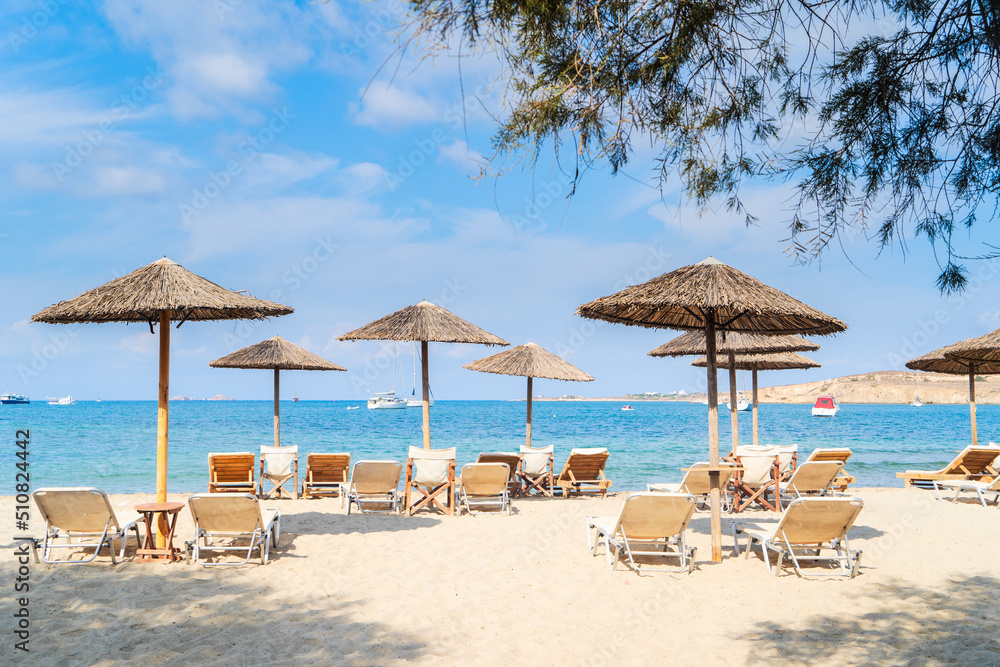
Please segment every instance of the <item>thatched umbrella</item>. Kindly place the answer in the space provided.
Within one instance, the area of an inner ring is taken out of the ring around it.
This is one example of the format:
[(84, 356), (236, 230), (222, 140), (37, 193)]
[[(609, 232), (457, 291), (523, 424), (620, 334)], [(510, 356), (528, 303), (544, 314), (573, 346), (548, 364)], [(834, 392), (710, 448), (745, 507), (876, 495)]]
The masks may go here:
[[(278, 303), (252, 298), (224, 288), (193, 273), (165, 257), (69, 300), (62, 301), (41, 311), (32, 317), (33, 322), (65, 324), (87, 322), (146, 322), (153, 333), (155, 324), (159, 323), (159, 376), (157, 450), (157, 502), (166, 502), (167, 459), (168, 439), (169, 325), (174, 320), (178, 326), (189, 320), (263, 319), (292, 313), (294, 309)], [(163, 547), (164, 526), (160, 526), (157, 545)]]
[[(716, 352), (725, 354), (728, 362), (724, 367), (729, 369), (731, 426), (733, 452), (737, 451), (739, 439), (738, 434), (738, 418), (736, 384), (736, 371), (739, 366), (734, 363), (734, 356), (741, 354), (764, 354), (819, 350), (819, 345), (798, 336), (786, 335), (769, 335), (735, 332), (717, 332)], [(649, 352), (647, 355), (657, 357), (699, 355), (706, 354), (707, 350), (704, 333), (691, 331), (683, 334)], [(757, 426), (758, 422), (757, 395), (757, 374), (755, 369), (753, 375), (753, 444), (757, 445)]]
[(280, 447), (280, 432), (279, 393), (280, 385), (279, 374), (281, 370), (340, 371), (346, 371), (346, 368), (322, 358), (278, 336), (274, 336), (268, 340), (243, 348), (223, 357), (210, 362), (209, 366), (218, 368), (273, 369), (274, 377), (273, 413), (274, 417), (274, 447)]
[[(988, 350), (981, 347), (984, 337), (972, 338), (940, 348), (906, 363), (906, 367), (913, 370), (958, 375), (969, 375), (969, 397), (972, 445), (977, 446), (977, 426), (975, 388), (975, 377), (977, 373), (986, 374), (1000, 374), (1000, 361), (987, 359), (977, 361), (963, 358), (967, 355), (975, 355), (978, 351), (982, 354), (988, 354)], [(961, 357), (953, 356), (960, 353)]]
[(710, 257), (697, 264), (683, 267), (643, 283), (580, 306), (577, 313), (584, 317), (650, 328), (667, 328), (705, 331), (708, 364), (709, 442), (710, 478), (712, 482), (711, 497), (712, 561), (721, 561), (721, 499), (719, 485), (719, 455), (716, 358), (717, 331), (730, 331), (778, 334), (828, 335), (846, 330), (845, 324), (749, 276)]
[(594, 381), (593, 377), (532, 342), (471, 362), (462, 367), (476, 371), (515, 376), (527, 377), (527, 403), (526, 446), (531, 447), (532, 411), (532, 384), (535, 377), (568, 381)]
[(339, 337), (338, 340), (376, 340), (421, 341), (423, 448), (430, 449), (429, 400), (428, 352), (429, 342), (466, 343), (507, 346), (508, 342), (460, 318), (444, 308), (424, 300), (417, 304), (404, 308)]
[[(730, 355), (719, 363), (719, 367), (729, 369), (731, 376), (735, 369), (752, 371), (753, 431), (753, 445), (758, 446), (758, 370), (784, 370), (818, 368), (820, 364), (808, 358), (794, 352), (783, 352), (781, 353)], [(703, 357), (694, 361), (692, 365), (698, 367), (707, 367), (707, 359)], [(800, 338), (803, 341), (818, 348), (815, 344)], [(736, 444), (734, 439), (734, 453)]]

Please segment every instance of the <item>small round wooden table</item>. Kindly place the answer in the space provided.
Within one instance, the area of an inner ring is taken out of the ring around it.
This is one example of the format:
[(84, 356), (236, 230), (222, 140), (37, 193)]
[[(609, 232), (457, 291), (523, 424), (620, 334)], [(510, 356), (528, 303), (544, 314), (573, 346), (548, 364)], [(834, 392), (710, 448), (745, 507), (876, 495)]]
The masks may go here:
[[(143, 519), (146, 528), (142, 547), (137, 550), (135, 562), (164, 562), (168, 563), (181, 559), (181, 550), (173, 547), (173, 537), (178, 515), (184, 504), (179, 502), (164, 502), (162, 503), (147, 503), (136, 505), (135, 510), (143, 515)], [(156, 548), (155, 538), (157, 521), (153, 519), (158, 514), (160, 518), (160, 524), (169, 527), (165, 537), (165, 548)]]

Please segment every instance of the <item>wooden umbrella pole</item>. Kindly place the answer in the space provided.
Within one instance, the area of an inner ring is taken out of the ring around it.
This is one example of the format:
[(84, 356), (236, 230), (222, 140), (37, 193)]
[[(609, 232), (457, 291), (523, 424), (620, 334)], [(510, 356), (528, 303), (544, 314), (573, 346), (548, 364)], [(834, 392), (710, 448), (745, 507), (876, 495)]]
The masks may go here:
[(731, 441), (732, 439), (732, 451), (734, 455), (737, 453), (739, 441), (738, 424), (738, 400), (736, 382), (735, 352), (731, 351), (728, 353), (730, 393)]
[(976, 410), (975, 387), (975, 364), (969, 363), (969, 398), (971, 422), (971, 434), (972, 446), (977, 446), (977, 425)]
[[(162, 311), (159, 315), (159, 376), (158, 399), (157, 442), (156, 495), (157, 502), (162, 503), (167, 501), (168, 419), (169, 405), (169, 389), (170, 311)], [(166, 514), (161, 512), (158, 516), (156, 542), (157, 548), (166, 548), (166, 536), (168, 532)]]
[(753, 403), (752, 408), (752, 421), (753, 439), (752, 443), (755, 447), (758, 446), (758, 378), (756, 365), (752, 371), (752, 399)]
[[(718, 394), (717, 389), (716, 330), (714, 320), (714, 313), (708, 311), (706, 330), (706, 354), (708, 375), (707, 379), (709, 434), (709, 459), (711, 468), (719, 468)], [(720, 474), (718, 470), (710, 471), (711, 542), (712, 562), (722, 562), (721, 538), (721, 501)]]
[(530, 448), (531, 444), (532, 418), (532, 376), (527, 376), (527, 411), (526, 434), (526, 446)]
[(280, 411), (279, 404), (280, 390), (279, 369), (275, 368), (274, 371), (274, 387), (273, 406), (274, 428), (274, 447), (280, 447)]
[(425, 449), (430, 449), (429, 401), (428, 354), (429, 343), (424, 339), (421, 343), (422, 395), (422, 413), (423, 445)]

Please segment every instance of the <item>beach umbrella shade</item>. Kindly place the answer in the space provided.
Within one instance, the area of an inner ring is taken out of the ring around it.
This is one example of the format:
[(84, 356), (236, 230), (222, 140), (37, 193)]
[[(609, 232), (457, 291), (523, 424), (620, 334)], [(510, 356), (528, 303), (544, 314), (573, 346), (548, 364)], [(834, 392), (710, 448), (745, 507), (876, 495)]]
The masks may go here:
[[(758, 446), (758, 370), (784, 370), (818, 368), (820, 364), (795, 352), (781, 352), (783, 353), (728, 355), (719, 362), (720, 367), (729, 370), (731, 375), (735, 369), (752, 371), (753, 433), (753, 445)], [(707, 367), (707, 359), (703, 357), (691, 362), (694, 367)], [(804, 339), (799, 340), (815, 345)]]
[(974, 356), (978, 354), (989, 356), (989, 350), (983, 346), (983, 337), (967, 339), (938, 349), (907, 362), (906, 367), (912, 370), (957, 375), (967, 375), (969, 383), (969, 398), (971, 429), (971, 441), (973, 446), (977, 445), (977, 427), (975, 385), (975, 374), (1000, 374), (1000, 360), (991, 360), (987, 358), (977, 360), (964, 358), (966, 354)]
[(273, 413), (274, 419), (274, 447), (280, 447), (280, 412), (279, 407), (280, 385), (279, 375), (281, 370), (334, 371), (346, 371), (346, 368), (322, 358), (278, 336), (244, 348), (208, 363), (211, 367), (220, 368), (261, 369), (273, 369), (274, 379)]
[[(178, 327), (187, 321), (244, 319), (256, 320), (293, 313), (293, 309), (282, 304), (253, 298), (224, 288), (185, 269), (180, 265), (165, 257), (71, 299), (62, 301), (39, 312), (31, 318), (33, 322), (60, 324), (80, 323), (135, 322), (148, 323), (152, 334), (155, 325), (159, 324), (159, 389), (158, 396), (156, 502), (166, 502), (167, 482), (169, 360), (170, 322), (177, 322)], [(164, 525), (159, 525), (158, 546), (163, 547)]]
[[(734, 363), (734, 356), (742, 354), (762, 354), (819, 350), (819, 345), (798, 336), (786, 335), (770, 335), (736, 332), (717, 332), (716, 353), (725, 355), (722, 358), (728, 361), (725, 367), (729, 369), (731, 430), (732, 436), (732, 451), (736, 453), (739, 441), (736, 383), (736, 371), (739, 366)], [(649, 356), (659, 357), (674, 356), (703, 355), (707, 353), (704, 331), (687, 332), (649, 352)], [(753, 370), (753, 392), (754, 396), (752, 417), (753, 425), (753, 444), (757, 446), (758, 422), (758, 413), (756, 396), (757, 388), (757, 373)]]
[(687, 266), (580, 306), (576, 312), (583, 317), (649, 328), (665, 328), (705, 332), (708, 369), (708, 417), (710, 466), (711, 492), (712, 561), (721, 561), (721, 498), (718, 483), (719, 451), (717, 393), (717, 331), (728, 331), (773, 334), (829, 335), (846, 330), (845, 324), (738, 270), (710, 257), (696, 264)]
[(409, 306), (341, 336), (337, 340), (374, 340), (419, 341), (421, 345), (423, 445), (426, 450), (430, 448), (428, 355), (429, 342), (462, 343), (508, 346), (508, 342), (460, 318), (444, 308), (424, 300), (413, 306)]
[(590, 375), (532, 342), (517, 346), (488, 357), (471, 362), (462, 367), (470, 370), (505, 375), (527, 377), (527, 401), (526, 446), (531, 447), (532, 413), (532, 385), (534, 377), (567, 381), (589, 382), (595, 379)]

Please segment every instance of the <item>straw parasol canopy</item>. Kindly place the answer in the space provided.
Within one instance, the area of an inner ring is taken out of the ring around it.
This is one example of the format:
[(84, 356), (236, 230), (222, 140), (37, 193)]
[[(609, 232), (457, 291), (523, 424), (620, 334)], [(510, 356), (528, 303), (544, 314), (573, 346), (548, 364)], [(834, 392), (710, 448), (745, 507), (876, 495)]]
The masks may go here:
[(906, 367), (913, 370), (958, 375), (968, 375), (969, 381), (969, 397), (971, 428), (971, 439), (974, 447), (977, 443), (977, 428), (975, 386), (975, 374), (1000, 374), (1000, 361), (975, 361), (953, 356), (953, 354), (971, 354), (970, 350), (981, 343), (984, 337), (971, 338), (938, 349), (907, 362)]
[[(274, 302), (256, 299), (224, 288), (191, 272), (165, 257), (69, 300), (62, 301), (41, 311), (32, 317), (33, 322), (66, 324), (92, 322), (147, 322), (152, 333), (154, 324), (159, 323), (159, 396), (157, 446), (157, 502), (166, 502), (166, 481), (168, 434), (169, 352), (169, 323), (175, 321), (180, 325), (189, 320), (263, 319), (293, 313), (293, 308)], [(165, 527), (161, 525), (157, 543), (162, 546)]]
[(421, 341), (423, 437), (424, 448), (430, 449), (428, 354), (429, 342), (466, 343), (507, 346), (508, 342), (460, 318), (444, 308), (424, 300), (417, 304), (404, 308), (339, 337), (338, 340), (376, 340)]
[[(785, 335), (768, 335), (738, 332), (717, 332), (716, 353), (733, 353), (737, 355), (749, 354), (767, 354), (787, 352), (814, 351), (819, 349), (819, 345), (799, 336)], [(704, 355), (707, 348), (704, 331), (691, 331), (683, 334), (649, 352), (648, 355), (654, 357)]]
[[(847, 330), (846, 324), (710, 257), (698, 263), (684, 267), (580, 306), (576, 312), (583, 317), (649, 328), (670, 328), (684, 330), (700, 330), (705, 333), (708, 368), (709, 422), (709, 459), (711, 467), (719, 467), (716, 359), (717, 331), (728, 331), (783, 334), (827, 335)], [(721, 499), (717, 472), (711, 472), (712, 486), (711, 492), (712, 560), (721, 562)]]
[(274, 392), (273, 403), (274, 425), (274, 443), (276, 447), (280, 446), (280, 414), (279, 407), (280, 385), (279, 374), (281, 370), (346, 371), (346, 368), (322, 358), (278, 336), (274, 336), (268, 340), (246, 347), (209, 363), (210, 367), (221, 368), (262, 369), (274, 369)]
[(471, 362), (462, 367), (467, 369), (482, 372), (514, 376), (522, 376), (527, 378), (527, 405), (526, 446), (531, 447), (532, 411), (532, 384), (535, 377), (560, 380), (589, 382), (595, 380), (592, 376), (544, 349), (532, 342), (517, 346), (488, 357)]
[(975, 362), (977, 366), (982, 362), (1000, 362), (1000, 328), (984, 335), (966, 340), (947, 347), (946, 357), (963, 361), (970, 361)]

